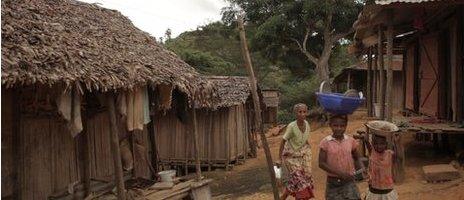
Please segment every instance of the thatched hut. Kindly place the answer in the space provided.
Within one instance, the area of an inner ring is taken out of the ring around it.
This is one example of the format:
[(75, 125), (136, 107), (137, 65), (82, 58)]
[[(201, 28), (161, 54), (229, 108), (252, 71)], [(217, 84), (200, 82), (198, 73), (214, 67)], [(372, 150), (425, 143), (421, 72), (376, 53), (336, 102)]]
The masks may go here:
[[(249, 151), (250, 146), (250, 142), (253, 138), (252, 133), (253, 126), (252, 119), (252, 110), (250, 85), (247, 77), (234, 77), (212, 76), (208, 78), (216, 87), (219, 98), (212, 106), (197, 106), (197, 124), (200, 143), (200, 153), (201, 165), (209, 168), (218, 166), (228, 168), (231, 163), (240, 159), (245, 159)], [(188, 169), (188, 166), (194, 165), (193, 142), (192, 137), (192, 125), (181, 118), (178, 111), (183, 109), (173, 109), (164, 115), (161, 113), (155, 117), (156, 139), (160, 164), (164, 166), (184, 166), (184, 169)], [(177, 105), (181, 103), (173, 95), (173, 107), (177, 108)]]
[(276, 126), (277, 124), (277, 115), (279, 107), (280, 99), (280, 93), (278, 90), (272, 89), (265, 89), (261, 90), (263, 105), (264, 103), (263, 114), (263, 122), (265, 126), (269, 127)]
[(157, 108), (165, 110), (170, 108), (171, 94), (178, 93), (185, 96), (185, 108), (193, 104), (193, 98), (200, 106), (212, 106), (210, 98), (214, 91), (209, 81), (201, 77), (195, 70), (172, 53), (156, 43), (154, 38), (134, 27), (130, 21), (118, 12), (93, 5), (71, 0), (62, 0), (10, 1), (2, 1), (2, 159), (2, 198), (28, 199), (67, 198), (81, 198), (87, 193), (115, 187), (114, 175), (119, 174), (120, 160), (114, 152), (121, 152), (123, 159), (123, 167), (130, 169), (124, 175), (151, 178), (150, 165), (156, 155), (153, 151), (153, 129), (147, 129), (153, 122), (151, 114)]

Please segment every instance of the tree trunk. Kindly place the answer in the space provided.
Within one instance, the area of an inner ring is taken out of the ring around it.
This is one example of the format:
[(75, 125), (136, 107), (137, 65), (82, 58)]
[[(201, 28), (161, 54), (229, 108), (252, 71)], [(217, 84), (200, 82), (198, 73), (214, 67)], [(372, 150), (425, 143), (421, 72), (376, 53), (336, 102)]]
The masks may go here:
[(330, 74), (329, 68), (328, 59), (327, 60), (321, 59), (321, 60), (318, 64), (317, 62), (316, 69), (317, 77), (320, 83), (321, 82), (326, 81), (328, 83), (330, 78), (329, 74)]

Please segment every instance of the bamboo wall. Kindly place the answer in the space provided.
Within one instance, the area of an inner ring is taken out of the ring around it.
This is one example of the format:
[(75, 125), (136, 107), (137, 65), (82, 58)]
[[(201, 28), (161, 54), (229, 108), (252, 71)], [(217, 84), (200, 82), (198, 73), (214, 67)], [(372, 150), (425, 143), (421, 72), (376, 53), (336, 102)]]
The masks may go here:
[(2, 106), (1, 113), (1, 166), (2, 164), (1, 171), (2, 176), (1, 179), (1, 191), (2, 199), (5, 197), (13, 194), (14, 186), (14, 178), (15, 172), (13, 150), (14, 146), (13, 145), (13, 100), (11, 92), (2, 88), (2, 99), (1, 104)]
[[(46, 199), (50, 197), (66, 193), (70, 184), (76, 185), (83, 184), (83, 169), (85, 165), (82, 154), (84, 147), (78, 137), (74, 138), (70, 134), (66, 125), (57, 115), (50, 114), (34, 116), (34, 115), (20, 113), (21, 110), (15, 110), (12, 91), (2, 90), (2, 198), (12, 198), (16, 186), (19, 199)], [(110, 129), (108, 113), (103, 110), (89, 117), (83, 115), (84, 131), (81, 135), (87, 137), (88, 150), (90, 159), (88, 165), (91, 179), (96, 183), (112, 182), (114, 173), (110, 142)], [(146, 161), (151, 157), (135, 152), (130, 152), (134, 157), (134, 168), (137, 172), (136, 176), (150, 178), (151, 174)], [(148, 132), (145, 128), (144, 131), (134, 131), (132, 135), (122, 132), (121, 136), (131, 136), (132, 146), (142, 146), (144, 150), (149, 151), (151, 147), (148, 136)], [(31, 93), (40, 98), (41, 93)], [(18, 127), (16, 132), (14, 127), (16, 123)], [(19, 177), (15, 183), (15, 175)], [(15, 139), (19, 145), (15, 146)]]
[[(14, 114), (20, 110), (14, 110), (13, 96), (11, 92), (4, 90), (2, 98), (2, 198), (13, 195), (13, 189), (17, 186), (21, 199), (46, 199), (50, 195), (67, 189), (68, 184), (78, 181), (80, 176), (78, 168), (77, 149), (76, 142), (68, 132), (66, 126), (57, 118), (53, 116), (36, 116), (18, 115), (20, 119), (14, 119)], [(15, 132), (13, 129), (14, 123), (17, 123), (19, 129)], [(19, 181), (14, 183), (14, 176), (16, 172)], [(14, 142), (15, 139), (21, 145), (14, 147)]]
[[(197, 110), (197, 127), (199, 139), (200, 153), (200, 159), (203, 164), (227, 164), (234, 160), (245, 156), (249, 148), (249, 139), (248, 135), (249, 131), (247, 115), (244, 105), (239, 105), (212, 111), (201, 109)], [(155, 138), (159, 159), (162, 163), (185, 164), (193, 162), (195, 158), (193, 143), (192, 127), (190, 122), (181, 122), (172, 110), (163, 115), (159, 112), (155, 117)]]

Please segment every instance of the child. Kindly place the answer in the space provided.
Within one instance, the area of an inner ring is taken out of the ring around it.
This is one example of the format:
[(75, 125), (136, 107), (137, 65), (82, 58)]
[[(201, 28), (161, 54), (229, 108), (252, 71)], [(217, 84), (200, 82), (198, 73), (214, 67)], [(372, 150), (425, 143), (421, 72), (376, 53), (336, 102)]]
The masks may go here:
[(280, 199), (286, 199), (288, 195), (292, 195), (296, 200), (308, 200), (314, 198), (312, 177), (311, 170), (311, 149), (308, 141), (310, 129), (309, 123), (305, 120), (308, 113), (306, 104), (299, 103), (294, 106), (294, 110), (296, 117), (296, 121), (291, 122), (287, 127), (280, 148), (279, 155), (281, 155), (283, 170), (283, 177), (286, 187), (283, 195)]
[(355, 177), (355, 167), (363, 170), (364, 166), (360, 160), (360, 157), (356, 149), (358, 145), (354, 138), (345, 134), (348, 121), (347, 115), (332, 115), (329, 120), (329, 124), (333, 133), (326, 137), (320, 142), (319, 165), (320, 168), (327, 172), (326, 199), (329, 200), (361, 200), (359, 191), (354, 181)]
[[(394, 158), (394, 152), (387, 149), (387, 142), (386, 137), (379, 135), (374, 134), (372, 140), (372, 145), (367, 141), (367, 146), (370, 153), (369, 162), (368, 172), (369, 182), (369, 189), (366, 196), (366, 200), (397, 200), (398, 196), (397, 192), (393, 188), (394, 185), (393, 180), (392, 169)], [(374, 151), (371, 150), (373, 146)]]

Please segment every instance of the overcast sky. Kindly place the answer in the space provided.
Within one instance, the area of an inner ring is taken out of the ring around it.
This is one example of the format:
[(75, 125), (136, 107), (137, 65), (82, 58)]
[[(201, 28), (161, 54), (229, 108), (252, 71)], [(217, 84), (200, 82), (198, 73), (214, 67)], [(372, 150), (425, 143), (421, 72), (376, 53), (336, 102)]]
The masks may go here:
[(198, 26), (207, 24), (210, 22), (219, 21), (221, 18), (220, 12), (222, 8), (228, 5), (224, 0), (80, 0), (89, 3), (99, 3), (102, 7), (118, 10), (132, 21), (134, 25), (143, 30), (158, 38), (163, 36), (169, 27), (172, 31), (172, 37), (176, 37), (182, 32), (196, 29)]

